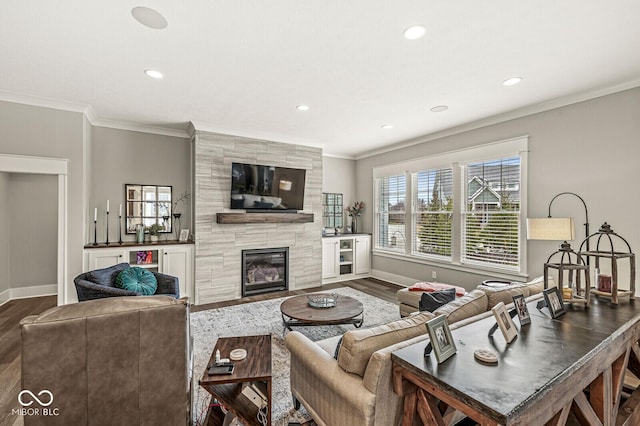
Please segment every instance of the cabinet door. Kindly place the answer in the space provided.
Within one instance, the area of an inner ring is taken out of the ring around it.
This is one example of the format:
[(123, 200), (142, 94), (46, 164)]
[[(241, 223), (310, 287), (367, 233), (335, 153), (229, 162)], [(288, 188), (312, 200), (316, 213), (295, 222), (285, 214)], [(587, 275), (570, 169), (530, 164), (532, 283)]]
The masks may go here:
[(180, 297), (191, 297), (192, 279), (192, 257), (190, 247), (167, 247), (162, 250), (162, 259), (161, 272), (165, 274), (177, 277), (179, 282)]
[(339, 240), (331, 238), (333, 239), (329, 239), (323, 240), (322, 245), (322, 279), (335, 278), (338, 276), (339, 268)]
[(366, 274), (370, 273), (370, 236), (360, 236), (355, 238), (355, 266), (354, 270), (355, 274)]
[(109, 267), (127, 261), (125, 257), (125, 251), (120, 249), (92, 249), (88, 251), (88, 260), (87, 271)]

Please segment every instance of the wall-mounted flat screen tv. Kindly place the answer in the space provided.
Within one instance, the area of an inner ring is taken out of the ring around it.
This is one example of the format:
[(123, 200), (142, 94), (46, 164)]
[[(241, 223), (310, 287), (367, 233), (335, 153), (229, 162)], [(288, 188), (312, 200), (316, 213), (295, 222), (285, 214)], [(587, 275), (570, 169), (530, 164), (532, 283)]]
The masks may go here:
[(248, 211), (274, 211), (289, 212), (303, 210), (306, 169), (301, 169), (239, 163), (232, 163), (231, 194), (230, 209), (244, 209)]

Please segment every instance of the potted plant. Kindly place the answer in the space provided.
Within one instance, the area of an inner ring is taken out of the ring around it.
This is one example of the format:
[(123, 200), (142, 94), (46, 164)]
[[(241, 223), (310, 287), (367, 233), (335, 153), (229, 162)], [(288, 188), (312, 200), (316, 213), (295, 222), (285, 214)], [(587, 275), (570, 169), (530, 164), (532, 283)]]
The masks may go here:
[(146, 227), (147, 232), (149, 233), (151, 242), (157, 242), (158, 240), (159, 235), (160, 231), (164, 230), (164, 226), (157, 223), (155, 223), (150, 226)]
[(186, 203), (190, 196), (190, 192), (183, 192), (178, 199), (172, 203), (172, 214), (174, 218), (174, 222), (176, 226), (175, 228), (176, 234), (176, 240), (180, 234), (181, 222), (181, 214), (179, 210), (181, 203)]
[(365, 207), (365, 203), (362, 201), (356, 201), (353, 206), (345, 208), (345, 210), (352, 219), (352, 233), (357, 233), (357, 217), (361, 215)]

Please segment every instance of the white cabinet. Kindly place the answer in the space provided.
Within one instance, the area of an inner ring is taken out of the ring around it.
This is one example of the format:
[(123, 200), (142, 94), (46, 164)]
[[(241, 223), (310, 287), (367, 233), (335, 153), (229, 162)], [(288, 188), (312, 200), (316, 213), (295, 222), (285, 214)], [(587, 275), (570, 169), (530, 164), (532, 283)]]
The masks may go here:
[(162, 273), (173, 276), (178, 277), (179, 281), (181, 295), (192, 295), (194, 291), (191, 291), (192, 275), (192, 253), (191, 246), (170, 246), (162, 249), (162, 257), (161, 261), (162, 265)]
[(126, 262), (125, 258), (127, 251), (120, 249), (96, 249), (92, 250), (85, 250), (88, 260), (85, 266), (84, 271), (99, 269), (105, 268), (119, 263)]
[[(85, 271), (104, 268), (123, 262), (127, 262), (134, 266), (145, 268), (153, 271), (177, 277), (179, 281), (180, 291), (180, 296), (193, 298), (194, 293), (193, 270), (193, 244), (164, 244), (138, 245), (125, 243), (126, 245), (114, 247), (99, 247), (85, 246), (83, 267)], [(196, 303), (192, 299), (190, 303)]]
[(370, 274), (370, 236), (355, 236), (355, 243), (354, 254), (355, 258), (354, 263), (354, 270), (355, 274)]
[(322, 246), (323, 248), (323, 259), (322, 276), (324, 284), (369, 276), (370, 272), (370, 235), (351, 235), (347, 236), (324, 237)]
[(322, 279), (330, 279), (338, 277), (339, 273), (339, 265), (338, 261), (339, 255), (339, 240), (332, 238), (330, 239), (324, 239), (322, 246)]

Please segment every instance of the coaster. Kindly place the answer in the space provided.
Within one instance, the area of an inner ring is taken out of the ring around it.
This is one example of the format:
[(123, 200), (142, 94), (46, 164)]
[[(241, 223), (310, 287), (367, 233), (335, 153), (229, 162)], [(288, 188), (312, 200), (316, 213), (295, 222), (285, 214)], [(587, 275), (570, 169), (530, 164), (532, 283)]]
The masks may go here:
[(479, 349), (474, 351), (474, 357), (478, 360), (485, 363), (493, 364), (497, 364), (498, 360), (497, 355), (493, 352), (488, 350), (480, 349)]
[(234, 361), (239, 361), (245, 359), (247, 355), (247, 351), (244, 349), (235, 349), (230, 352), (230, 359)]

